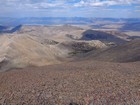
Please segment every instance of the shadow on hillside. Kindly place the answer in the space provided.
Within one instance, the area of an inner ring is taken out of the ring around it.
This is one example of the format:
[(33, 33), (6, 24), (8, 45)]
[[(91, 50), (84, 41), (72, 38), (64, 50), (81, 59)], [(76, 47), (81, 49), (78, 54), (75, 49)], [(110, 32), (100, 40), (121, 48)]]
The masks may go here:
[(98, 40), (108, 42), (114, 42), (120, 44), (125, 43), (123, 42), (127, 42), (126, 41), (118, 37), (108, 33), (100, 31), (91, 30), (87, 30), (81, 34), (83, 35), (81, 39), (82, 40)]
[(135, 22), (137, 23), (126, 23), (119, 29), (122, 31), (140, 31), (140, 22)]
[(0, 26), (0, 31), (7, 29), (7, 27), (5, 26)]
[(132, 39), (132, 40), (136, 39), (140, 39), (140, 36), (131, 36), (127, 39)]
[(10, 27), (0, 26), (0, 33), (13, 33), (21, 29), (22, 25), (19, 25), (11, 29), (7, 29)]

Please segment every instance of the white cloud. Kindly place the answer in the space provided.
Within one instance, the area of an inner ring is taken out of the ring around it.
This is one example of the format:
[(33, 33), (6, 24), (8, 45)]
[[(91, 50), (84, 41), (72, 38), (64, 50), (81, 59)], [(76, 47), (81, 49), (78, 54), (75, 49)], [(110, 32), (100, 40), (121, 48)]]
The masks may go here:
[[(78, 2), (75, 1), (77, 0), (54, 0), (50, 1), (46, 0), (0, 0), (0, 8), (7, 8), (11, 7), (15, 8), (19, 8), (24, 9), (22, 8), (29, 9), (41, 9), (56, 8), (70, 8), (77, 7), (75, 8), (82, 7), (103, 7), (117, 5), (125, 5), (138, 4), (138, 5), (140, 4), (140, 0), (81, 0)], [(69, 2), (73, 2), (74, 3), (69, 3)]]
[(137, 1), (138, 4), (139, 0), (137, 0), (134, 2), (133, 0), (103, 0), (105, 1), (97, 0), (81, 0), (80, 2), (75, 4), (74, 6), (76, 7), (89, 6), (105, 6), (118, 5), (129, 5), (133, 3), (137, 3), (136, 2)]
[(140, 14), (140, 10), (135, 10), (135, 12), (139, 12)]

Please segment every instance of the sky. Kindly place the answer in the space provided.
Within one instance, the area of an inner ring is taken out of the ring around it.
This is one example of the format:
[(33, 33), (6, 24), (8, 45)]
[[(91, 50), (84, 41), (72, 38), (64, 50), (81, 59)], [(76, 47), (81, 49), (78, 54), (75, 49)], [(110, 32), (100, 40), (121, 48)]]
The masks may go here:
[(97, 17), (104, 18), (102, 17), (121, 18), (140, 18), (140, 0), (0, 0), (0, 17), (42, 17)]

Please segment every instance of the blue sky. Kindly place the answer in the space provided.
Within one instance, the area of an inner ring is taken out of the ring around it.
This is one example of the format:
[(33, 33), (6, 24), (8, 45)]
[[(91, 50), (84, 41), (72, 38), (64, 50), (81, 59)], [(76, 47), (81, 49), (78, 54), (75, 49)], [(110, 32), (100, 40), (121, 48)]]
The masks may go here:
[(0, 0), (0, 17), (104, 17), (123, 18), (140, 18), (140, 0)]

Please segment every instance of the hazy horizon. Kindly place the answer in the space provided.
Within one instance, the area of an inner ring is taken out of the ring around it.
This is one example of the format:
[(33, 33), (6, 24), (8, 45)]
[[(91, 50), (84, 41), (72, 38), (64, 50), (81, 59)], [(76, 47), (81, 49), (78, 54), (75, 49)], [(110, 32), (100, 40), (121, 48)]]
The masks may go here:
[(26, 17), (28, 16), (22, 17), (15, 17), (5, 16), (1, 16), (0, 18), (18, 18), (16, 19), (20, 18), (18, 19), (25, 18), (87, 18), (100, 19), (106, 18), (115, 19), (140, 19), (140, 17), (84, 17), (80, 16), (82, 17), (78, 16), (80, 17), (72, 16), (68, 17), (60, 16), (61, 17), (57, 16), (56, 17), (54, 16), (41, 16), (43, 17), (35, 16), (30, 16)]

